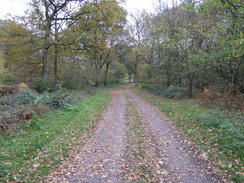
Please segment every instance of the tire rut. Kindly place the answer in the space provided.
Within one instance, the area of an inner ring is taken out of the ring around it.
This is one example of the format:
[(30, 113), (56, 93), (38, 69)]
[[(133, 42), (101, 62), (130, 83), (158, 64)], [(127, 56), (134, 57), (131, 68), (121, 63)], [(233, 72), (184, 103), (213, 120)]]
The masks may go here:
[(156, 152), (155, 152), (159, 157), (162, 170), (162, 174), (164, 174), (165, 182), (170, 183), (219, 183), (223, 182), (212, 170), (207, 164), (197, 158), (193, 153), (189, 153), (190, 149), (183, 144), (181, 138), (172, 126), (167, 118), (163, 116), (160, 112), (140, 97), (131, 91), (127, 90), (126, 89), (125, 93), (135, 105), (140, 116), (143, 122), (148, 130), (148, 135), (152, 139), (153, 145), (157, 148), (154, 148)]
[[(190, 149), (183, 144), (181, 138), (167, 118), (143, 99), (128, 89), (128, 87), (124, 87), (111, 92), (112, 98), (111, 102), (105, 112), (102, 120), (98, 122), (98, 125), (92, 137), (87, 140), (80, 139), (82, 145), (73, 147), (74, 151), (66, 161), (58, 168), (51, 172), (44, 182), (100, 183), (144, 182), (177, 183), (219, 183), (223, 182), (211, 169), (208, 164), (201, 161), (192, 153), (189, 153)], [(146, 168), (151, 175), (147, 177), (138, 171)], [(141, 151), (145, 154), (138, 158), (136, 154)], [(129, 167), (139, 167), (137, 172)], [(129, 110), (133, 108), (135, 116)], [(140, 135), (135, 136), (136, 132)], [(136, 172), (135, 177), (132, 176)], [(135, 162), (132, 161), (135, 157)]]
[(110, 182), (114, 182), (118, 183), (123, 182), (123, 167), (125, 162), (124, 158), (126, 143), (126, 131), (127, 129), (125, 120), (126, 116), (126, 101), (123, 92), (120, 90), (115, 90), (111, 92), (112, 96), (112, 100), (110, 104), (105, 112), (103, 119), (98, 123), (98, 126), (93, 136), (90, 140), (90, 142), (85, 143), (84, 147), (80, 147), (78, 152), (66, 162), (65, 161), (66, 166), (61, 168), (64, 170), (58, 170), (49, 175), (46, 182), (72, 182), (76, 183), (85, 182), (95, 183)]

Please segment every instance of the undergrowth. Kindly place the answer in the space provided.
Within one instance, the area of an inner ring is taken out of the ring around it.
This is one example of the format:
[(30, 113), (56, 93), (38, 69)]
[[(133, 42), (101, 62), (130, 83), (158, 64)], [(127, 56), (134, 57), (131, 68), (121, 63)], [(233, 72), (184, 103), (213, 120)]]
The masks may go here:
[(21, 132), (0, 136), (0, 182), (37, 182), (42, 181), (46, 174), (47, 175), (51, 168), (61, 162), (63, 156), (68, 155), (68, 147), (73, 144), (82, 132), (82, 130), (94, 120), (98, 119), (108, 102), (109, 98), (108, 92), (104, 91), (92, 97), (84, 99), (83, 103), (78, 103), (63, 110), (50, 113), (42, 117), (35, 117), (27, 123), (24, 123)]
[(183, 129), (183, 130), (191, 139), (197, 143), (199, 147), (207, 153), (209, 159), (214, 162), (215, 166), (224, 171), (228, 173), (231, 177), (233, 181), (240, 183), (244, 181), (243, 173), (244, 159), (244, 152), (243, 154), (244, 147), (243, 140), (244, 142), (243, 129), (244, 113), (234, 113), (222, 111), (215, 109), (211, 109), (203, 107), (198, 104), (192, 100), (176, 100), (165, 98), (148, 93), (140, 90), (135, 90), (138, 92), (150, 102), (163, 112), (166, 115), (179, 127)]
[(49, 111), (54, 111), (54, 109), (64, 109), (69, 107), (72, 103), (71, 98), (72, 100), (73, 91), (70, 91), (62, 89), (52, 93), (48, 92), (44, 92), (43, 94), (39, 94), (36, 92), (28, 88), (24, 88), (11, 95), (7, 95), (0, 98), (0, 135), (3, 133), (8, 133), (12, 131), (16, 131), (17, 129), (21, 129), (20, 124), (26, 122), (26, 120), (30, 120), (34, 115), (42, 115)]
[(173, 87), (168, 87), (168, 88), (161, 85), (144, 82), (144, 83), (141, 84), (141, 87), (150, 93), (168, 98), (178, 98), (182, 96), (183, 94), (183, 93), (182, 89)]
[(244, 109), (244, 94), (238, 93), (236, 95), (232, 95), (234, 94), (230, 92), (222, 93), (218, 92), (216, 88), (213, 86), (212, 86), (200, 93), (197, 93), (194, 98), (198, 100), (201, 104), (208, 107), (217, 108), (221, 110), (226, 110), (235, 112), (236, 111), (243, 111)]

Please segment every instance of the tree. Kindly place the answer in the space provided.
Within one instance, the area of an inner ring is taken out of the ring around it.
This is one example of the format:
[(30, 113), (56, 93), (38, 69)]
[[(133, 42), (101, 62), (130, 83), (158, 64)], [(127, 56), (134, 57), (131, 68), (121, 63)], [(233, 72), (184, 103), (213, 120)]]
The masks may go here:
[(83, 7), (83, 8), (92, 12), (87, 16), (81, 16), (79, 20), (73, 26), (72, 25), (70, 31), (77, 35), (79, 35), (77, 40), (76, 38), (76, 45), (77, 49), (82, 51), (81, 53), (83, 57), (86, 57), (88, 61), (94, 68), (96, 77), (95, 82), (95, 86), (99, 86), (99, 76), (101, 75), (101, 71), (106, 64), (105, 74), (105, 78), (107, 77), (107, 73), (110, 65), (113, 60), (112, 58), (114, 53), (113, 44), (113, 40), (117, 33), (118, 33), (122, 30), (125, 23), (125, 12), (122, 7), (120, 7), (117, 1), (113, 0), (108, 0), (106, 1), (101, 1), (96, 4), (96, 6), (92, 6), (89, 4)]
[(139, 66), (145, 62), (145, 54), (147, 50), (146, 46), (147, 38), (146, 32), (145, 29), (147, 24), (148, 16), (149, 16), (146, 12), (142, 12), (141, 14), (138, 13), (131, 16), (132, 20), (132, 25), (129, 26), (130, 39), (130, 43), (132, 47), (131, 52), (132, 50), (131, 56), (129, 61), (128, 59), (125, 63), (129, 69), (134, 75), (134, 82), (137, 84), (139, 81)]
[(200, 7), (205, 16), (209, 14), (215, 14), (215, 21), (214, 26), (210, 29), (209, 36), (209, 41), (207, 53), (209, 54), (205, 58), (210, 62), (212, 67), (214, 68), (217, 75), (221, 78), (219, 82), (224, 85), (222, 90), (231, 92), (232, 94), (236, 94), (237, 90), (241, 87), (240, 83), (244, 81), (244, 79), (241, 74), (240, 74), (244, 67), (243, 58), (244, 60), (243, 35), (243, 31), (242, 26), (244, 22), (244, 18), (243, 9), (240, 1), (231, 0), (225, 1), (220, 0), (218, 1), (213, 1), (209, 0), (201, 4)]
[(126, 55), (121, 57), (126, 66), (130, 69), (141, 82), (148, 80), (153, 83), (167, 87), (187, 87), (189, 97), (193, 96), (195, 90), (202, 90), (207, 86), (216, 85), (220, 88), (224, 84), (220, 91), (225, 92), (234, 88), (233, 95), (243, 81), (241, 74), (243, 69), (243, 35), (241, 26), (243, 23), (243, 13), (240, 1), (230, 0), (226, 1), (218, 0), (210, 0), (206, 1), (183, 1), (179, 4), (173, 4), (170, 6), (160, 4), (156, 15), (148, 15), (144, 13), (138, 16), (134, 16), (134, 23), (130, 29), (132, 41), (128, 44), (127, 59)]
[[(74, 16), (74, 10), (76, 13), (76, 8), (72, 8), (75, 6), (82, 6), (82, 4), (86, 1), (84, 0), (33, 0), (31, 5), (33, 9), (31, 13), (32, 13), (35, 18), (38, 18), (38, 23), (41, 28), (41, 30), (43, 35), (42, 54), (42, 64), (43, 62), (42, 75), (44, 79), (44, 80), (48, 80), (49, 76), (49, 58), (48, 60), (49, 55), (49, 51), (51, 46), (55, 45), (54, 70), (54, 76), (56, 79), (57, 71), (57, 61), (58, 47), (57, 43), (60, 39), (58, 36), (58, 32), (60, 28), (66, 27), (65, 22), (73, 20), (74, 22), (77, 18), (77, 17), (88, 12), (80, 12)], [(79, 3), (80, 4), (75, 4), (75, 3)], [(53, 39), (55, 39), (54, 43)], [(54, 35), (54, 37), (51, 36)]]
[(40, 61), (41, 55), (40, 49), (41, 45), (39, 44), (40, 40), (39, 37), (35, 36), (31, 30), (26, 29), (23, 24), (19, 24), (9, 20), (2, 23), (2, 27), (0, 31), (2, 35), (1, 38), (1, 43), (2, 43), (1, 47), (3, 51), (3, 55), (5, 62), (5, 67), (10, 71), (16, 75), (19, 79), (25, 82), (30, 81), (40, 75), (41, 67), (42, 65)]

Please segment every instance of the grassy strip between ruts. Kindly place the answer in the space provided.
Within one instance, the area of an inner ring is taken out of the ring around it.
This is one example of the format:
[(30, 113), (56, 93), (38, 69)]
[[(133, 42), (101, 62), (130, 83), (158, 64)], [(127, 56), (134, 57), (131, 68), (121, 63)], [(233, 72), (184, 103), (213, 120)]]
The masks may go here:
[(129, 100), (127, 96), (126, 97), (126, 98), (128, 102), (128, 135), (127, 133), (128, 143), (126, 157), (127, 161), (126, 166), (127, 177), (124, 177), (126, 181), (136, 182), (141, 183), (146, 182), (144, 183), (151, 182), (160, 182), (161, 177), (157, 175), (156, 169), (154, 165), (155, 163), (154, 159), (152, 158), (150, 153), (149, 152), (150, 141), (149, 137), (144, 133), (146, 133), (146, 129), (138, 113), (134, 104)]
[(93, 120), (98, 120), (105, 108), (109, 102), (110, 98), (107, 90), (99, 93), (92, 97), (87, 98), (81, 103), (76, 104), (65, 110), (53, 112), (42, 117), (33, 118), (31, 121), (25, 124), (21, 132), (6, 137), (0, 136), (0, 182), (39, 182), (47, 175), (51, 168), (60, 163), (63, 156), (68, 156), (68, 147), (76, 142), (76, 138), (79, 137), (82, 132), (87, 126), (91, 125)]
[(145, 137), (146, 139), (145, 134), (143, 126), (141, 120), (137, 111), (136, 110), (134, 105), (127, 99), (128, 103), (129, 127), (128, 138), (129, 144), (127, 155), (128, 161), (128, 179), (134, 182), (148, 182), (152, 178), (152, 174), (150, 170), (150, 165), (148, 161), (145, 162), (147, 154), (146, 150)]
[(201, 106), (195, 102), (191, 100), (176, 100), (164, 98), (150, 94), (142, 90), (136, 89), (134, 90), (154, 105), (162, 112), (166, 115), (179, 127), (195, 142), (197, 143), (200, 148), (206, 152), (208, 159), (214, 162), (215, 166), (222, 170), (226, 172), (231, 176), (232, 180), (239, 183), (244, 181), (243, 174), (243, 154), (243, 114), (239, 114), (237, 118), (235, 113), (223, 112), (218, 110), (205, 108)]

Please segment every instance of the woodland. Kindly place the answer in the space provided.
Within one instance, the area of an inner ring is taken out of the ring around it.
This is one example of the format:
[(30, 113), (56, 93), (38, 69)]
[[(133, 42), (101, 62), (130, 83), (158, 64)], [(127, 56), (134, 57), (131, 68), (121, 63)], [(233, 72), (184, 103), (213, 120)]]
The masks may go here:
[(184, 91), (185, 95), (192, 97), (196, 93), (210, 87), (221, 93), (228, 92), (235, 95), (244, 91), (244, 66), (243, 27), (244, 23), (243, 2), (238, 0), (206, 0), (202, 1), (188, 0), (167, 5), (160, 1), (155, 9), (155, 13), (140, 12), (130, 16), (130, 21), (126, 20), (127, 14), (120, 1), (110, 0), (93, 1), (77, 0), (63, 0), (59, 1), (45, 0), (32, 0), (25, 16), (21, 17), (13, 17), (7, 20), (1, 20), (0, 24), (1, 54), (1, 83), (26, 83), (41, 92), (59, 85), (73, 89), (86, 86), (99, 86), (126, 80), (140, 84), (150, 89), (167, 88)]
[[(242, 0), (183, 0), (166, 3), (162, 0), (157, 0), (153, 14), (145, 11), (129, 14), (123, 6), (124, 0), (31, 0), (24, 16), (13, 16), (0, 20), (0, 182), (42, 182), (55, 166), (61, 163), (68, 156), (71, 145), (77, 148), (77, 140), (81, 135), (90, 136), (94, 130), (106, 107), (109, 114), (102, 123), (110, 125), (112, 132), (122, 139), (128, 139), (134, 147), (126, 147), (133, 166), (140, 164), (139, 171), (126, 173), (138, 178), (143, 182), (153, 182), (155, 167), (160, 168), (161, 164), (148, 169), (142, 166), (156, 162), (165, 163), (159, 160), (144, 158), (144, 154), (134, 155), (137, 151), (144, 152), (151, 144), (145, 141), (147, 128), (140, 118), (145, 115), (149, 122), (155, 125), (155, 131), (162, 130), (154, 136), (160, 137), (157, 143), (162, 143), (161, 136), (167, 139), (170, 135), (162, 136), (166, 125), (156, 124), (158, 118), (165, 124), (170, 121), (165, 116), (162, 120), (159, 110), (173, 121), (191, 140), (183, 140), (189, 145), (195, 144), (200, 150), (194, 154), (203, 153), (201, 158), (211, 163), (211, 165), (225, 182), (243, 182), (243, 132), (244, 90), (244, 5)], [(116, 146), (106, 132), (95, 139), (99, 140), (106, 139), (96, 144), (102, 144), (109, 142), (108, 146), (114, 146), (122, 152), (124, 148)], [(166, 170), (160, 170), (156, 178), (164, 178), (168, 175)], [(139, 97), (144, 98), (156, 107), (158, 112)], [(128, 126), (128, 122), (122, 116), (130, 116), (132, 123)], [(175, 130), (169, 122), (169, 133), (174, 134)], [(129, 136), (124, 133), (122, 128), (128, 128)], [(75, 160), (71, 164), (77, 160), (78, 155), (74, 153)], [(147, 162), (141, 163), (142, 158)], [(140, 114), (143, 109), (145, 114)], [(122, 133), (117, 133), (118, 128)], [(99, 128), (105, 128), (103, 124)], [(83, 138), (89, 143), (89, 139)], [(178, 150), (183, 148), (176, 146)]]

